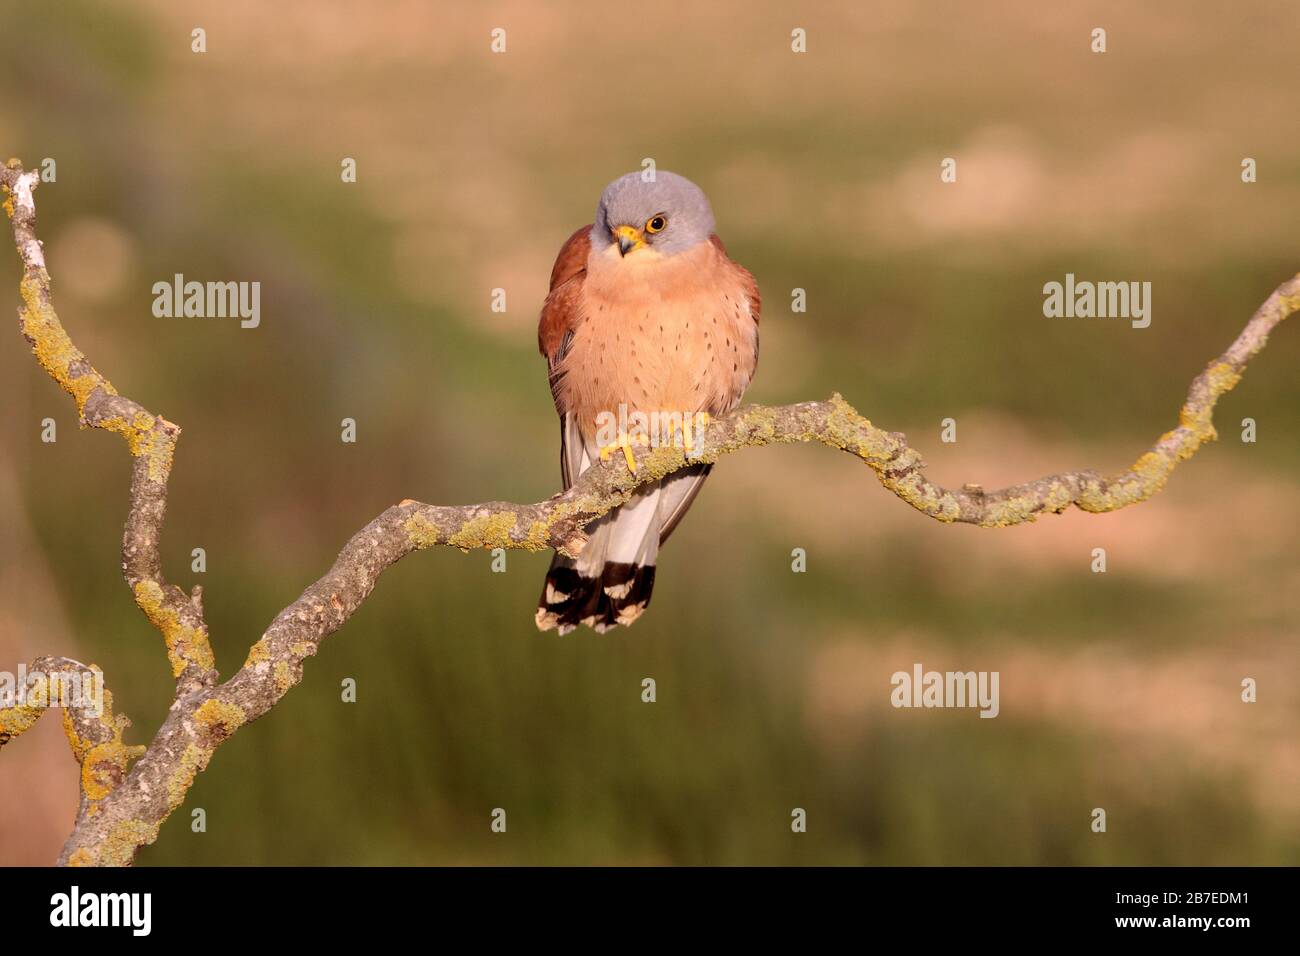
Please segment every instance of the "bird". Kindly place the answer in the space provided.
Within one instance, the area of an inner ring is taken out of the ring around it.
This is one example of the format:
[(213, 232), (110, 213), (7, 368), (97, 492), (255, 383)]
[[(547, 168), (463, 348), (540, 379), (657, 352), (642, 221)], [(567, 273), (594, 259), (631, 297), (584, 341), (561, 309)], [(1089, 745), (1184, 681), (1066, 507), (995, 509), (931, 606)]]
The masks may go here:
[[(561, 478), (566, 490), (590, 467), (606, 466), (620, 446), (630, 470), (637, 467), (621, 424), (617, 441), (610, 441), (610, 421), (681, 421), (680, 438), (690, 449), (692, 425), (735, 408), (756, 372), (761, 298), (753, 274), (731, 259), (715, 231), (715, 216), (703, 189), (685, 177), (665, 170), (646, 169), (618, 177), (602, 190), (593, 222), (574, 231), (559, 250), (539, 318), (538, 339), (560, 425)], [(593, 522), (578, 557), (554, 554), (534, 617), (539, 630), (566, 634), (583, 624), (600, 633), (635, 622), (650, 604), (658, 553), (698, 493), (712, 466), (701, 462), (639, 487), (627, 502)], [(633, 440), (653, 444), (660, 432), (642, 427)]]

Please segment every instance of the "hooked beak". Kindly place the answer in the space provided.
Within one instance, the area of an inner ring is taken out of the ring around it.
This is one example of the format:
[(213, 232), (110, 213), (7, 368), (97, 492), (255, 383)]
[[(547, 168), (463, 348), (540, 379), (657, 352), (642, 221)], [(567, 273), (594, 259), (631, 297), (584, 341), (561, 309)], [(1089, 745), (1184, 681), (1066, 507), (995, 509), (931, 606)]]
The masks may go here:
[(613, 230), (614, 236), (618, 244), (620, 255), (624, 257), (631, 251), (644, 245), (644, 239), (640, 231), (631, 226), (623, 225)]

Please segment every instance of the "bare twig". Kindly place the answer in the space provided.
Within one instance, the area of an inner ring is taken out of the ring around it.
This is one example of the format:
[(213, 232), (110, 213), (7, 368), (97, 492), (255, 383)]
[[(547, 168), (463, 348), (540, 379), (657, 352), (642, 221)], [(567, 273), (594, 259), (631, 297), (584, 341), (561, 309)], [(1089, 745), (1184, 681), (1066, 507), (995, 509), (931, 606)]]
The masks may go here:
[[(689, 464), (680, 448), (658, 448), (637, 456), (636, 474), (620, 464), (590, 469), (566, 492), (535, 504), (492, 503), (444, 507), (407, 500), (389, 508), (349, 539), (328, 572), (279, 613), (230, 680), (218, 683), (199, 598), (162, 581), (159, 548), (168, 474), (180, 428), (119, 395), (72, 344), (53, 309), (41, 245), (36, 238), (33, 196), (39, 178), (12, 159), (0, 175), (23, 269), (21, 325), (41, 365), (76, 401), (84, 424), (124, 435), (135, 461), (123, 551), (123, 571), (139, 606), (163, 635), (177, 683), (176, 699), (163, 725), (119, 784), (105, 790), (89, 813), (85, 801), (59, 862), (75, 864), (127, 865), (140, 847), (153, 842), (162, 823), (178, 806), (219, 745), (244, 724), (265, 714), (302, 676), (303, 662), (358, 609), (386, 568), (413, 551), (436, 546), (579, 551), (585, 542), (584, 526), (627, 500), (634, 489)], [(1234, 343), (1193, 381), (1177, 427), (1161, 436), (1127, 471), (1105, 478), (1090, 470), (1064, 472), (993, 492), (971, 485), (952, 491), (927, 480), (921, 456), (900, 433), (878, 429), (837, 394), (828, 400), (775, 407), (749, 405), (714, 420), (697, 440), (693, 462), (712, 462), (743, 447), (814, 441), (848, 452), (870, 466), (883, 486), (924, 514), (941, 521), (1003, 528), (1075, 506), (1090, 512), (1113, 511), (1144, 500), (1160, 490), (1176, 466), (1216, 437), (1211, 415), (1218, 399), (1237, 384), (1249, 360), (1263, 348), (1270, 330), (1300, 306), (1300, 274), (1281, 285), (1256, 312)]]

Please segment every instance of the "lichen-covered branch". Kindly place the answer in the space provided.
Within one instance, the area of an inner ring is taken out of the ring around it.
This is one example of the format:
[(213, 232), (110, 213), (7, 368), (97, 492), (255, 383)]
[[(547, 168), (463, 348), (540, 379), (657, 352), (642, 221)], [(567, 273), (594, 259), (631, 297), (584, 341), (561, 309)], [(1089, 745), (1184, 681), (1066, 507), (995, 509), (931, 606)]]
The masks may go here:
[(159, 542), (166, 505), (167, 483), (180, 428), (161, 417), (153, 415), (136, 402), (119, 395), (109, 380), (100, 374), (72, 342), (54, 311), (42, 246), (35, 233), (34, 190), (39, 183), (39, 173), (25, 170), (13, 159), (0, 172), (0, 186), (23, 268), (20, 290), (23, 305), (19, 312), (20, 329), (43, 369), (74, 398), (82, 425), (114, 432), (124, 438), (133, 457), (133, 471), (122, 551), (123, 573), (139, 608), (162, 634), (179, 693), (210, 685), (217, 678), (198, 588), (191, 597), (163, 580)]
[(124, 715), (114, 716), (112, 694), (104, 686), (102, 671), (97, 667), (61, 657), (40, 657), (26, 668), (22, 685), (7, 689), (13, 700), (0, 700), (0, 747), (27, 731), (49, 707), (58, 707), (63, 709), (63, 728), (74, 758), (80, 767), (81, 815), (93, 813), (101, 801), (120, 786), (126, 775), (129, 762), (144, 753), (144, 746), (127, 746), (122, 735), (131, 722)]
[[(0, 175), (23, 268), (21, 326), (42, 367), (76, 400), (84, 424), (123, 434), (135, 460), (123, 554), (124, 572), (139, 605), (164, 636), (178, 682), (176, 698), (162, 727), (123, 778), (80, 814), (59, 862), (104, 865), (129, 865), (140, 847), (152, 842), (221, 743), (246, 723), (265, 714), (301, 679), (304, 661), (358, 609), (386, 568), (413, 551), (436, 546), (579, 551), (585, 543), (584, 526), (626, 501), (636, 487), (667, 475), (689, 463), (681, 448), (655, 448), (636, 455), (636, 472), (617, 462), (589, 469), (565, 492), (533, 505), (500, 502), (444, 507), (406, 500), (387, 509), (348, 540), (329, 571), (276, 616), (232, 678), (218, 684), (197, 587), (192, 597), (161, 580), (159, 546), (169, 471), (179, 428), (118, 394), (73, 345), (51, 306), (48, 275), (34, 229), (36, 176), (12, 160)], [(840, 397), (780, 407), (747, 405), (715, 420), (696, 439), (691, 462), (713, 462), (744, 447), (815, 441), (850, 453), (869, 466), (883, 486), (922, 513), (941, 521), (1003, 528), (1075, 506), (1090, 512), (1112, 511), (1144, 500), (1160, 490), (1175, 467), (1215, 436), (1211, 413), (1218, 399), (1237, 384), (1247, 364), (1280, 321), (1300, 307), (1300, 275), (1281, 285), (1256, 312), (1234, 343), (1193, 381), (1176, 427), (1166, 433), (1126, 471), (1106, 478), (1089, 470), (1064, 472), (993, 492), (969, 484), (953, 491), (926, 479), (922, 458), (901, 433), (880, 430)]]

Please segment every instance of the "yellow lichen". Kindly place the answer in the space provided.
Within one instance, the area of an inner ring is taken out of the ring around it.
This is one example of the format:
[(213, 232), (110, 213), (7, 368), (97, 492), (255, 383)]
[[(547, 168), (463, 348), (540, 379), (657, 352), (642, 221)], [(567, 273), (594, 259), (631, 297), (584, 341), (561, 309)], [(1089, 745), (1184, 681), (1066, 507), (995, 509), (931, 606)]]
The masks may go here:
[(1213, 408), (1218, 399), (1237, 385), (1241, 379), (1241, 374), (1227, 363), (1219, 362), (1207, 369), (1205, 374), (1208, 387), (1208, 395), (1196, 406), (1189, 402), (1180, 409), (1180, 424), (1191, 432), (1198, 442), (1213, 441), (1217, 436), (1212, 421)]
[(141, 746), (129, 747), (124, 745), (120, 738), (92, 747), (86, 755), (81, 767), (81, 784), (83, 793), (91, 802), (101, 800), (113, 791), (124, 777), (130, 760), (143, 754), (145, 748)]
[[(890, 434), (874, 426), (869, 420), (862, 416), (836, 392), (829, 400), (833, 411), (826, 417), (826, 431), (835, 446), (852, 452), (874, 468), (880, 468), (905, 451)], [(826, 437), (817, 433), (814, 428), (812, 436), (826, 442)]]
[[(22, 316), (22, 332), (29, 341), (40, 365), (62, 388), (74, 397), (79, 413), (83, 413), (87, 401), (97, 388), (102, 388), (107, 394), (116, 394), (111, 384), (85, 362), (85, 356), (74, 345), (59, 321), (55, 312), (45, 299), (50, 280), (47, 271), (41, 270), (25, 273), (20, 283), (20, 293), (25, 306)], [(74, 377), (73, 366), (85, 364), (83, 373)]]
[[(81, 767), (81, 790), (92, 804), (104, 798), (116, 788), (124, 778), (131, 761), (143, 755), (146, 749), (143, 745), (125, 745), (123, 735), (130, 722), (125, 717), (114, 715), (112, 694), (104, 689), (101, 711), (94, 720), (110, 734), (109, 739), (99, 742), (80, 733), (73, 711), (65, 708), (63, 716), (63, 728), (73, 755)], [(99, 674), (99, 669), (91, 665), (92, 670)], [(90, 813), (96, 812), (92, 805)]]
[(148, 438), (142, 453), (148, 457), (148, 476), (151, 481), (160, 483), (166, 481), (172, 465), (175, 443), (173, 436), (158, 428), (151, 426), (147, 433)]
[(748, 410), (736, 424), (736, 432), (741, 439), (743, 444), (750, 445), (764, 444), (771, 441), (775, 437), (779, 421), (775, 409), (760, 406)]
[(195, 710), (194, 720), (223, 738), (231, 735), (247, 721), (246, 712), (237, 705), (215, 699), (208, 699)]
[(190, 743), (182, 754), (177, 767), (167, 781), (168, 805), (169, 812), (173, 811), (183, 804), (185, 796), (192, 785), (197, 774), (206, 768), (214, 751), (209, 747), (201, 747)]
[(0, 710), (0, 746), (27, 731), (32, 726), (45, 710), (45, 705), (25, 703)]
[(252, 666), (270, 659), (269, 640), (264, 636), (251, 647), (244, 663), (245, 667)]
[[(62, 721), (64, 733), (75, 760), (79, 763), (83, 763), (88, 753), (94, 746), (94, 741), (84, 737), (79, 733), (72, 711), (65, 709), (62, 716)], [(106, 709), (110, 706), (106, 698), (105, 705)]]
[(521, 543), (522, 548), (533, 551), (548, 549), (552, 530), (558, 521), (571, 515), (574, 511), (573, 507), (568, 505), (559, 505), (551, 513), (548, 520), (538, 520), (531, 523)]
[(1031, 492), (1000, 501), (989, 508), (981, 523), (983, 527), (1000, 528), (1035, 521), (1042, 508), (1038, 497)]
[(159, 825), (139, 820), (126, 820), (116, 824), (110, 829), (103, 842), (98, 848), (98, 855), (87, 861), (84, 855), (76, 865), (129, 866), (133, 861), (136, 853), (141, 846), (150, 845), (158, 838)]
[(127, 442), (130, 453), (135, 457), (147, 456), (148, 460), (148, 476), (151, 481), (162, 482), (168, 477), (173, 459), (175, 444), (174, 437), (163, 429), (158, 419), (141, 409), (128, 421), (120, 416), (113, 416), (96, 422), (97, 427), (121, 435)]
[(899, 478), (891, 478), (881, 473), (880, 479), (883, 485), (918, 510), (945, 523), (956, 521), (960, 515), (960, 505), (955, 496), (951, 493), (938, 488), (923, 478), (919, 471), (910, 471)]
[(441, 536), (436, 526), (421, 513), (417, 513), (408, 518), (403, 526), (412, 545), (419, 550), (435, 546), (441, 543)]
[(136, 602), (148, 619), (162, 634), (174, 677), (179, 677), (190, 663), (204, 670), (211, 670), (216, 662), (206, 634), (200, 629), (186, 625), (181, 621), (177, 612), (165, 606), (162, 588), (156, 581), (146, 580), (138, 583), (134, 589)]
[(1131, 466), (1131, 471), (1143, 479), (1143, 485), (1153, 493), (1161, 487), (1173, 469), (1174, 463), (1166, 457), (1156, 452), (1146, 452)]
[[(48, 301), (50, 277), (44, 269), (25, 272), (20, 282), (20, 294), (24, 304), (21, 319), (23, 335), (30, 341), (39, 365), (75, 400), (79, 415), (84, 416), (86, 404), (97, 388), (109, 395), (118, 394), (112, 384), (87, 362), (84, 355), (71, 340)], [(148, 455), (148, 476), (154, 481), (165, 481), (170, 469), (175, 438), (156, 426), (157, 420), (147, 412), (139, 409), (130, 422), (118, 415), (96, 423), (98, 427), (123, 435), (133, 456)]]
[(296, 682), (294, 678), (293, 672), (287, 662), (279, 661), (274, 665), (273, 674), (277, 692), (277, 696), (281, 696), (289, 690)]
[(509, 547), (513, 545), (511, 534), (518, 521), (514, 514), (506, 512), (499, 512), (475, 517), (464, 523), (459, 530), (447, 537), (447, 544), (465, 550), (477, 548)]

